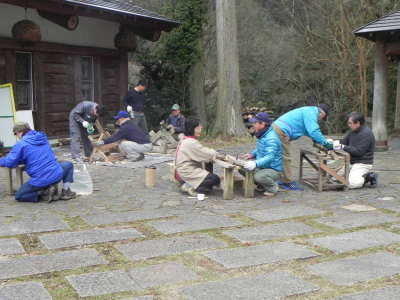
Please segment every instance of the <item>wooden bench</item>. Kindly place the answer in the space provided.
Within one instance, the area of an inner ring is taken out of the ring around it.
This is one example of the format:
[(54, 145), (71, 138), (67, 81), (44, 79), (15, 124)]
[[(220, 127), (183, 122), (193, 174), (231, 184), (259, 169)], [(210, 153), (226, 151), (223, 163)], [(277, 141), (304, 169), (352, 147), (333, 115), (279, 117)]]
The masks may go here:
[[(321, 192), (325, 190), (342, 189), (347, 190), (349, 185), (350, 155), (346, 152), (340, 151), (314, 152), (307, 150), (301, 149), (300, 154), (300, 159), (299, 178), (300, 182), (309, 186), (315, 190)], [(305, 178), (304, 173), (304, 160), (311, 166), (311, 170), (316, 171), (316, 176), (312, 178)], [(344, 176), (338, 174), (344, 167)], [(329, 167), (328, 162), (333, 165), (336, 164), (336, 167)]]
[(253, 198), (255, 189), (254, 178), (254, 171), (249, 171), (240, 166), (235, 165), (218, 159), (213, 162), (222, 168), (223, 168), (223, 174), (224, 178), (223, 185), (223, 200), (232, 200), (234, 197), (234, 170), (240, 170), (246, 175), (243, 182), (244, 198)]
[[(24, 182), (23, 177), (23, 173), (25, 169), (25, 165), (21, 165), (14, 168), (4, 168), (2, 169), (6, 169), (6, 173), (8, 192), (9, 195), (14, 195), (16, 191), (17, 190), (22, 186)], [(15, 170), (16, 178), (16, 187), (14, 188), (13, 170)]]

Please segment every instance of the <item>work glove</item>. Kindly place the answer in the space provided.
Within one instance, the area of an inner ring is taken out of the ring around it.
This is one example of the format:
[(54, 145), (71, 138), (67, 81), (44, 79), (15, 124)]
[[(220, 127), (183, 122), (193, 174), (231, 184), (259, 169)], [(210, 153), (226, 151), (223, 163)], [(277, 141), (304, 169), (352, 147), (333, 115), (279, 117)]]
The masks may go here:
[(85, 121), (84, 122), (83, 120), (82, 125), (84, 128), (88, 128), (89, 126), (89, 122)]
[(94, 127), (92, 123), (88, 123), (88, 124), (87, 128), (86, 128), (89, 135), (93, 135), (95, 131)]
[(339, 150), (343, 150), (344, 146), (345, 145), (343, 145), (339, 143), (340, 144), (334, 144), (333, 148), (334, 146), (334, 150), (337, 150), (335, 151)]
[(127, 108), (127, 112), (132, 112), (133, 110), (132, 106), (129, 106), (128, 104)]
[(249, 171), (252, 171), (256, 169), (256, 161), (254, 160), (250, 160), (252, 161), (248, 161), (244, 164), (244, 168)]
[(330, 143), (328, 142), (323, 145), (327, 150), (333, 150), (333, 143)]

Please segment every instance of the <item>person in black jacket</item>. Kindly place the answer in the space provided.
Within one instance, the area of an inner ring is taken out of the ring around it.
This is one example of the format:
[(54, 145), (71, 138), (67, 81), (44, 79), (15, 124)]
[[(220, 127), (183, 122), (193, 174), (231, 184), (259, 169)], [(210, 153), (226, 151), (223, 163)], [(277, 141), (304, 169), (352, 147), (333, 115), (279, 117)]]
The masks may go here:
[(363, 187), (366, 183), (370, 183), (372, 187), (377, 185), (377, 175), (371, 171), (373, 166), (375, 143), (375, 138), (370, 128), (365, 125), (365, 118), (361, 113), (353, 112), (348, 116), (348, 125), (351, 131), (340, 141), (340, 144), (334, 146), (336, 150), (342, 149), (351, 155), (350, 164), (351, 162), (351, 167), (349, 177), (349, 188), (354, 189)]
[(152, 144), (150, 141), (149, 135), (136, 125), (133, 120), (130, 120), (129, 115), (126, 111), (121, 111), (113, 118), (116, 120), (116, 124), (120, 127), (119, 130), (110, 137), (104, 140), (97, 143), (96, 145), (109, 144), (117, 142), (120, 142), (119, 147), (121, 153), (126, 156), (129, 161), (138, 161), (144, 159), (144, 152), (148, 152), (152, 150)]
[(148, 132), (147, 124), (144, 112), (144, 108), (145, 98), (143, 94), (147, 87), (146, 81), (140, 80), (136, 86), (133, 89), (129, 90), (123, 101), (125, 106), (126, 106), (126, 110), (130, 115), (135, 124), (141, 128), (144, 132)]

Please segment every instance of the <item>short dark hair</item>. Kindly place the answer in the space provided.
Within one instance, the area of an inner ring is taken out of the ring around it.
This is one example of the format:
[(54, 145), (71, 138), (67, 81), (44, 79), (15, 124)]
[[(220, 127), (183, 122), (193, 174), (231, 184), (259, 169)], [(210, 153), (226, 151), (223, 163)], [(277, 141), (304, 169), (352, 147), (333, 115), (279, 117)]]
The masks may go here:
[(348, 120), (351, 119), (353, 123), (359, 122), (361, 126), (365, 124), (365, 119), (364, 115), (358, 112), (351, 112), (348, 116)]
[(103, 116), (105, 114), (106, 110), (105, 106), (101, 104), (98, 104), (96, 108), (97, 115), (99, 116)]
[(187, 118), (185, 121), (185, 128), (184, 132), (185, 136), (194, 136), (194, 134), (195, 128), (199, 126), (200, 124), (200, 120), (196, 118)]
[(142, 79), (140, 80), (139, 80), (136, 86), (142, 86), (147, 87), (147, 83), (146, 80)]

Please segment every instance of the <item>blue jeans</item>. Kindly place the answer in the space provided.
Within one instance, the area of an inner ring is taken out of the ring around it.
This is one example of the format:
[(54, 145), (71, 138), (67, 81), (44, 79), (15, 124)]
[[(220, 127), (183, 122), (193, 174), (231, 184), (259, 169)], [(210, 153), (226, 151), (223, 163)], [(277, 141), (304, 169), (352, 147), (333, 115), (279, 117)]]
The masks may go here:
[[(46, 189), (48, 187), (38, 187), (28, 184), (30, 183), (24, 183), (17, 192), (15, 196), (15, 199), (20, 202), (38, 202), (39, 200), (39, 191)], [(60, 164), (63, 170), (63, 176), (62, 180), (64, 183), (67, 182), (73, 182), (73, 164), (70, 162), (61, 162)]]

